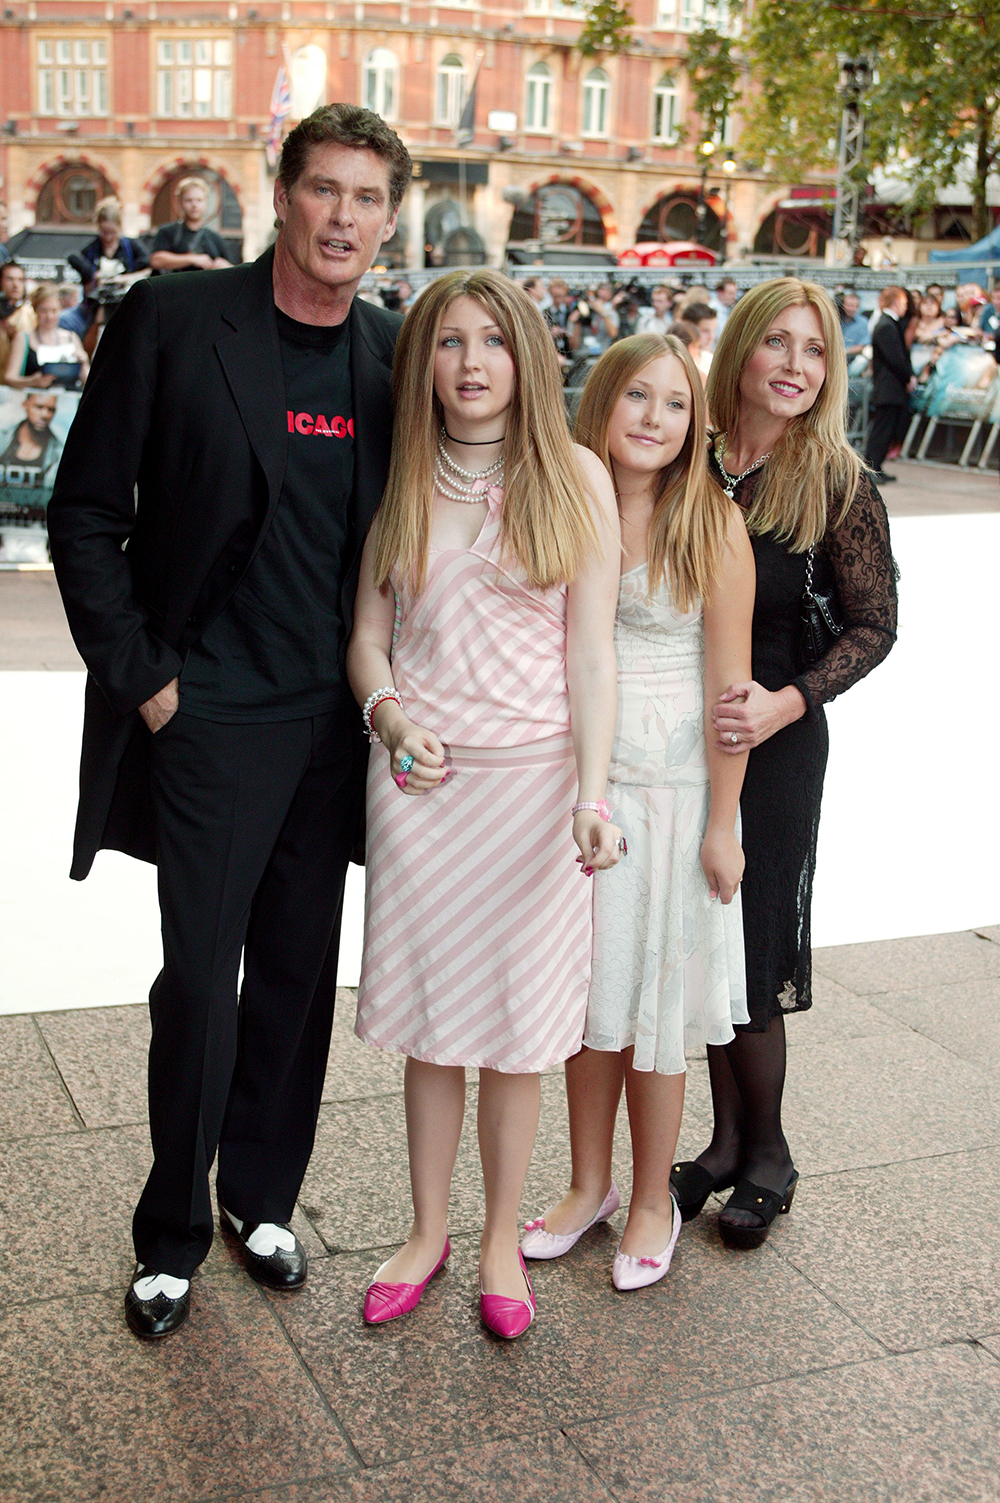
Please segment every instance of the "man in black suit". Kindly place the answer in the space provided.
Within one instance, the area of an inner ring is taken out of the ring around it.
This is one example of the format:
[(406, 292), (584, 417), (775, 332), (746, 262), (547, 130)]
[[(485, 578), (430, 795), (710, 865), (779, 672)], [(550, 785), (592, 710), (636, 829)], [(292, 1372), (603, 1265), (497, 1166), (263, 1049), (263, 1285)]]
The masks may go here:
[(288, 1290), (306, 1281), (306, 1254), (287, 1224), (311, 1153), (330, 1040), (344, 878), (362, 816), (367, 746), (344, 668), (363, 541), (386, 481), (391, 431), (391, 361), (400, 318), (354, 297), (361, 278), (392, 233), (412, 168), (403, 144), (378, 116), (354, 106), (333, 104), (300, 123), (285, 142), (273, 199), (280, 228), (275, 246), (251, 265), (137, 283), (107, 328), (65, 450), (48, 516), (53, 558), (73, 635), (89, 670), (73, 878), (86, 877), (97, 849), (110, 846), (157, 863), (165, 962), (150, 992), (149, 1102), (154, 1163), (132, 1222), (138, 1264), (125, 1300), (129, 1324), (139, 1336), (165, 1336), (187, 1317), (189, 1281), (214, 1236), (208, 1173), (218, 1150), (220, 1219), (257, 1281)]
[(903, 322), (909, 305), (906, 292), (899, 286), (888, 286), (880, 295), (881, 316), (875, 326), (872, 337), (873, 363), (873, 414), (869, 436), (867, 459), (877, 484), (895, 481), (897, 476), (884, 473), (882, 468), (888, 449), (905, 438), (909, 414), (909, 395), (916, 385), (908, 348), (905, 343)]

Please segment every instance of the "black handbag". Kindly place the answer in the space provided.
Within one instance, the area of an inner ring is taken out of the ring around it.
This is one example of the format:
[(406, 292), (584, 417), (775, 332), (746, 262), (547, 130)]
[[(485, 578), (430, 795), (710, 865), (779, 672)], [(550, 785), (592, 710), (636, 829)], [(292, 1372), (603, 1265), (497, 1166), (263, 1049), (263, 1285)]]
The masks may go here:
[(805, 585), (802, 600), (802, 627), (799, 652), (801, 666), (808, 669), (827, 653), (840, 637), (845, 628), (840, 603), (832, 586), (826, 593), (816, 590), (813, 584), (814, 558), (814, 548), (810, 547), (807, 554)]

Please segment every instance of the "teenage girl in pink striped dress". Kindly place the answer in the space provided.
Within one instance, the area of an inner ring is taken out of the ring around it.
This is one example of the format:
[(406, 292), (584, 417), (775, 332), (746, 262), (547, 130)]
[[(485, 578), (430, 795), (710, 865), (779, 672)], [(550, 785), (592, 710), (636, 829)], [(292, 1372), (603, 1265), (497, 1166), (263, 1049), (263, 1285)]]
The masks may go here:
[(365, 1319), (380, 1322), (411, 1310), (448, 1254), (447, 1217), (450, 1183), (463, 1120), (466, 1066), (479, 1067), (479, 1137), (486, 1197), (480, 1268), (481, 1315), (497, 1334), (516, 1337), (531, 1321), (535, 1304), (518, 1247), (517, 1211), (539, 1118), (539, 1072), (579, 1051), (591, 972), (591, 875), (617, 862), (619, 833), (603, 806), (615, 721), (616, 677), (613, 634), (621, 546), (613, 489), (601, 461), (567, 437), (557, 360), (549, 333), (526, 293), (497, 272), (483, 270), (445, 275), (421, 296), (403, 327), (396, 353), (394, 457), (382, 509), (366, 545), (348, 662), (351, 684), (377, 738), (369, 773), (366, 926), (356, 1032), (369, 1043), (407, 1056), (405, 1094), (414, 1220), (409, 1240), (377, 1273), (366, 1297)]

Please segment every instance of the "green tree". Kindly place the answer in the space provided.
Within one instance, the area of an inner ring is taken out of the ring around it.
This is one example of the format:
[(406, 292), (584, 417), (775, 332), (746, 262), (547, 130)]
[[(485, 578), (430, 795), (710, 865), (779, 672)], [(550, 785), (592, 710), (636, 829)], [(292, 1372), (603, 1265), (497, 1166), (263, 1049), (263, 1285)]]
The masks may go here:
[(587, 7), (587, 20), (575, 44), (577, 49), (583, 56), (592, 57), (601, 52), (616, 54), (621, 52), (631, 45), (634, 17), (626, 0), (620, 4), (615, 0), (598, 0)]
[(736, 44), (731, 36), (725, 36), (715, 28), (706, 26), (691, 34), (688, 41), (685, 66), (691, 86), (691, 107), (699, 118), (702, 139), (710, 139), (722, 133), (727, 118), (731, 116), (740, 99), (743, 68), (735, 50)]
[(986, 200), (986, 179), (1000, 159), (1000, 75), (994, 54), (1000, 27), (1000, 0), (916, 0), (860, 0), (835, 7), (806, 0), (760, 0), (749, 19), (744, 45), (757, 86), (744, 100), (744, 150), (764, 160), (783, 178), (835, 164), (840, 108), (836, 87), (838, 53), (874, 55), (879, 73), (866, 98), (868, 164), (883, 167), (908, 182), (910, 210), (918, 213), (934, 204), (941, 188), (965, 178), (971, 183), (974, 229), (978, 238), (993, 226)]

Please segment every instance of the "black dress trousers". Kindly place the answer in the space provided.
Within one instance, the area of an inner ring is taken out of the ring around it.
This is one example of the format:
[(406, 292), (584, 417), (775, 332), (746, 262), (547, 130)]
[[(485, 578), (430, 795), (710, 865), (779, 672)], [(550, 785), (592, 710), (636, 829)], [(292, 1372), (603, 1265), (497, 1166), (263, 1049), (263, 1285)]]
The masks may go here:
[[(345, 875), (361, 819), (368, 748), (353, 712), (278, 723), (220, 724), (179, 712), (151, 739), (151, 779), (165, 963), (150, 992), (149, 1110), (154, 1163), (132, 1221), (137, 1260), (157, 1271), (186, 1279), (205, 1258), (214, 1232), (208, 1173), (218, 1150), (218, 1197), (223, 1205), (245, 1221), (289, 1221), (311, 1152), (325, 1073), (333, 1015), (335, 976), (327, 955), (339, 934)], [(237, 996), (241, 955), (245, 979)]]
[(907, 405), (894, 404), (876, 405), (873, 414), (867, 448), (867, 457), (869, 465), (876, 471), (881, 471), (888, 450), (896, 443), (901, 443), (905, 436), (909, 422), (909, 409)]

